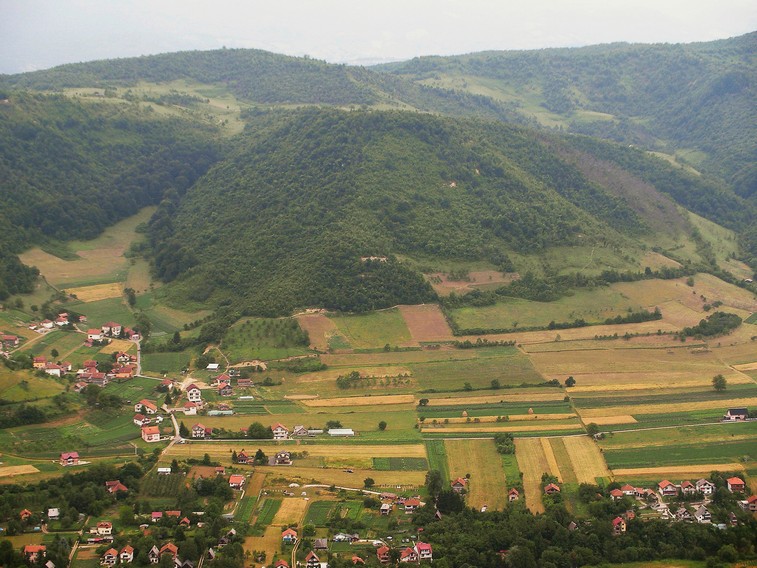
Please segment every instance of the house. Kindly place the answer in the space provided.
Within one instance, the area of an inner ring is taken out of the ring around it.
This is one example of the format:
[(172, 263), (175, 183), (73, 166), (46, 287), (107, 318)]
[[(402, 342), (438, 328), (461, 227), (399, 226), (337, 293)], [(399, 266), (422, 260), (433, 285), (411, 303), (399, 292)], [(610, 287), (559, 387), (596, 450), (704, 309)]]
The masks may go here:
[(286, 528), (281, 534), (282, 541), (285, 543), (290, 544), (294, 543), (298, 537), (298, 532), (291, 528)]
[(201, 403), (202, 401), (201, 390), (194, 383), (186, 389), (186, 393), (187, 397), (190, 402)]
[(122, 483), (118, 480), (111, 481), (106, 481), (105, 484), (107, 491), (112, 494), (120, 491), (127, 492), (128, 488)]
[(545, 486), (544, 491), (545, 494), (550, 495), (562, 492), (559, 486), (553, 483), (549, 483), (549, 484)]
[(220, 396), (232, 396), (233, 394), (233, 390), (230, 384), (226, 383), (221, 384), (218, 388), (217, 394)]
[(82, 365), (86, 369), (90, 372), (97, 370), (98, 362), (95, 360), (85, 360)]
[(745, 421), (748, 417), (748, 409), (744, 407), (740, 408), (734, 408), (728, 409), (722, 420), (725, 421)]
[(134, 548), (129, 545), (125, 545), (121, 550), (119, 554), (119, 558), (121, 563), (129, 563), (133, 562), (134, 556)]
[(162, 546), (159, 552), (160, 556), (164, 554), (169, 554), (175, 559), (178, 553), (178, 547), (170, 542)]
[(160, 428), (157, 426), (144, 426), (141, 430), (141, 435), (143, 440), (148, 443), (153, 442), (160, 442)]
[(513, 502), (518, 500), (519, 498), (519, 491), (515, 488), (513, 488), (509, 490), (508, 495), (508, 502)]
[(699, 523), (711, 523), (711, 514), (707, 508), (703, 505), (700, 505), (694, 513), (695, 520)]
[(728, 518), (730, 526), (737, 526), (739, 523), (738, 518), (735, 513), (731, 511), (731, 512), (728, 513)]
[(308, 436), (308, 430), (302, 425), (297, 425), (293, 427), (292, 432), (292, 437), (303, 437)]
[(78, 452), (68, 452), (60, 454), (60, 466), (75, 466), (79, 464), (79, 460), (80, 458)]
[(191, 434), (192, 438), (197, 438), (204, 439), (206, 436), (208, 430), (205, 426), (200, 423), (197, 423), (192, 426)]
[(171, 467), (158, 467), (157, 470), (158, 475), (169, 475), (173, 472), (172, 471)]
[(729, 491), (733, 493), (736, 492), (743, 492), (745, 489), (745, 483), (741, 478), (737, 477), (732, 477), (726, 480), (727, 486)]
[(87, 330), (87, 337), (88, 341), (102, 341), (103, 337), (102, 333), (100, 329), (92, 328)]
[(6, 349), (10, 349), (11, 347), (15, 347), (19, 345), (19, 338), (14, 335), (1, 335), (0, 342)]
[(625, 495), (623, 491), (619, 489), (614, 489), (610, 491), (610, 495), (613, 501), (617, 501), (623, 498)]
[(452, 490), (456, 493), (462, 493), (465, 489), (467, 485), (467, 479), (459, 477), (451, 482), (451, 486)]
[(275, 561), (274, 568), (290, 568), (288, 563), (285, 559), (280, 559), (280, 560)]
[(282, 451), (275, 454), (274, 460), (274, 465), (290, 465), (292, 464), (290, 452)]
[(59, 377), (61, 377), (63, 373), (61, 366), (51, 362), (47, 362), (45, 365), (44, 372), (49, 375)]
[(153, 546), (149, 551), (148, 554), (148, 558), (150, 563), (153, 564), (158, 564), (160, 560), (160, 552), (157, 546)]
[(136, 371), (135, 366), (131, 365), (123, 365), (118, 367), (113, 368), (112, 373), (114, 378), (123, 380), (124, 379), (132, 379)]
[(188, 517), (184, 517), (179, 521), (179, 525), (185, 527), (189, 527), (191, 524), (191, 522)]
[(633, 486), (629, 484), (624, 484), (620, 489), (624, 496), (634, 496), (636, 493), (636, 488)]
[(183, 411), (185, 415), (196, 415), (197, 413), (197, 404), (193, 402), (189, 401), (191, 402), (186, 402), (183, 406)]
[(101, 329), (103, 334), (107, 336), (117, 337), (121, 335), (122, 329), (122, 325), (119, 323), (110, 321), (102, 325)]
[(664, 496), (676, 496), (678, 493), (678, 489), (674, 484), (667, 480), (662, 480), (658, 485), (659, 492)]
[(696, 486), (688, 480), (686, 480), (681, 483), (680, 487), (682, 494), (687, 495), (691, 495), (696, 493)]
[(321, 566), (320, 560), (318, 556), (311, 550), (308, 554), (305, 559), (305, 564), (306, 568), (320, 568)]
[(34, 357), (33, 360), (33, 368), (36, 369), (44, 369), (47, 361), (45, 357)]
[(151, 520), (154, 524), (155, 523), (159, 521), (163, 518), (163, 512), (159, 511), (153, 511), (151, 514)]
[(618, 535), (626, 532), (626, 521), (621, 517), (616, 517), (612, 522), (612, 529), (614, 535)]
[(422, 504), (419, 499), (415, 498), (405, 499), (404, 505), (404, 509), (406, 514), (410, 514), (415, 512), (419, 508), (423, 505)]
[(165, 388), (166, 390), (170, 391), (174, 388), (174, 384), (173, 380), (166, 378), (168, 379), (164, 379), (161, 383), (161, 387)]
[(750, 512), (757, 512), (757, 495), (751, 495), (747, 500), (747, 507)]
[(237, 454), (237, 458), (236, 463), (241, 464), (247, 464), (250, 459), (248, 454), (243, 450)]
[(289, 431), (286, 427), (279, 423), (275, 423), (271, 428), (273, 435), (274, 440), (286, 440), (289, 436)]
[(215, 371), (219, 369), (220, 365), (221, 364), (215, 363), (210, 363), (206, 366), (206, 370)]
[(418, 554), (414, 548), (409, 547), (404, 549), (400, 552), (399, 561), (402, 563), (416, 563), (419, 561)]
[(58, 508), (49, 508), (47, 514), (48, 520), (58, 520), (60, 516), (60, 512)]
[(33, 514), (32, 512), (27, 509), (23, 509), (19, 514), (20, 519), (23, 521), (28, 520)]
[(135, 405), (134, 410), (136, 412), (143, 412), (146, 414), (155, 414), (158, 412), (158, 408), (156, 404), (146, 399), (142, 399)]
[(675, 519), (679, 521), (684, 521), (689, 522), (693, 520), (691, 513), (687, 510), (685, 506), (680, 506), (675, 514)]
[(426, 560), (433, 561), (433, 556), (432, 545), (418, 541), (415, 546), (415, 551), (418, 556), (419, 560)]
[(177, 510), (168, 510), (164, 512), (167, 518), (175, 519), (179, 519), (180, 516), (181, 518), (181, 511)]
[(349, 428), (332, 428), (327, 431), (328, 434), (333, 437), (351, 437), (355, 435), (354, 430)]
[(243, 475), (235, 474), (230, 476), (229, 480), (229, 484), (232, 489), (241, 489), (245, 482), (245, 479)]
[(216, 467), (215, 468), (215, 474), (218, 475), (225, 475), (225, 468), (222, 466), (218, 466)]
[(383, 515), (388, 515), (391, 513), (392, 509), (392, 505), (388, 503), (382, 503), (380, 507), (380, 514)]
[(133, 418), (133, 421), (135, 425), (140, 427), (146, 425), (150, 423), (150, 419), (145, 416), (142, 414), (135, 414)]
[(354, 555), (353, 555), (351, 559), (353, 565), (365, 565), (365, 560), (363, 560), (360, 556)]
[(44, 558), (46, 555), (46, 545), (29, 544), (24, 547), (23, 552), (24, 557), (27, 561), (32, 563), (37, 561), (40, 557)]
[(699, 479), (695, 484), (696, 490), (704, 495), (709, 495), (713, 493), (715, 489), (715, 485), (707, 479)]
[(45, 329), (52, 329), (54, 326), (54, 322), (48, 319), (45, 319), (40, 322), (40, 327), (41, 327)]
[(250, 388), (254, 386), (252, 379), (246, 378), (238, 378), (237, 381), (237, 387), (242, 388)]
[(328, 550), (328, 542), (326, 538), (318, 538), (314, 540), (313, 547), (314, 550)]
[(74, 392), (79, 393), (86, 387), (88, 383), (81, 381), (79, 381), (74, 384), (73, 388)]
[(216, 377), (214, 383), (210, 386), (220, 386), (223, 384), (229, 384), (231, 381), (230, 375), (225, 373), (222, 373)]
[(390, 549), (388, 546), (384, 545), (379, 547), (376, 551), (377, 556), (378, 560), (381, 564), (387, 564), (391, 562)]
[(97, 523), (96, 527), (96, 531), (99, 536), (108, 536), (112, 535), (113, 526), (111, 522), (107, 521), (102, 521)]

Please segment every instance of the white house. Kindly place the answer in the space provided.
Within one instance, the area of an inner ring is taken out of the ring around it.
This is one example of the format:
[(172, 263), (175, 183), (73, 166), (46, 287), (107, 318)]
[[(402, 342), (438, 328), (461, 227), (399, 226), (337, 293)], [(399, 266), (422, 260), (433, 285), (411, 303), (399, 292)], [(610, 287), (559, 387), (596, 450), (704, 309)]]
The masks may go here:
[(190, 402), (198, 403), (202, 403), (202, 397), (201, 390), (194, 383), (187, 388), (186, 393), (187, 397)]
[(275, 423), (271, 428), (273, 433), (274, 440), (286, 440), (289, 435), (289, 431), (286, 427), (279, 423)]

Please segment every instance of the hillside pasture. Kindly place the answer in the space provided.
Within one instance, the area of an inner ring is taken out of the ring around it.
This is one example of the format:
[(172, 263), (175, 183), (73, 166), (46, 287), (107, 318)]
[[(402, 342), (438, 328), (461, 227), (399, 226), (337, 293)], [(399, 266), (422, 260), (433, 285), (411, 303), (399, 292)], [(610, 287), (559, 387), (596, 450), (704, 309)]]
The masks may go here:
[(412, 338), (415, 342), (422, 343), (427, 343), (439, 341), (452, 341), (455, 339), (443, 313), (437, 304), (426, 304), (422, 305), (410, 305), (400, 306), (399, 310), (406, 324)]
[(109, 321), (115, 321), (127, 326), (135, 326), (135, 322), (134, 315), (124, 302), (122, 298), (118, 297), (83, 303), (70, 303), (70, 308), (87, 316), (89, 327), (98, 327)]
[(467, 505), (478, 509), (485, 505), (490, 509), (499, 510), (504, 509), (506, 502), (506, 482), (499, 455), (496, 450), (493, 440), (445, 440), (444, 444), (449, 465), (449, 475), (451, 480), (470, 474), (466, 498)]
[(414, 344), (407, 326), (399, 309), (394, 308), (358, 315), (328, 315), (339, 331), (354, 348), (380, 348), (386, 345), (397, 346), (403, 346)]
[(645, 431), (624, 431), (611, 433), (601, 440), (599, 444), (605, 451), (624, 448), (647, 448), (670, 445), (687, 445), (694, 439), (701, 443), (710, 443), (722, 441), (748, 440), (757, 438), (757, 422), (744, 422), (742, 423), (725, 423), (697, 426), (681, 426), (677, 428), (669, 428)]
[(64, 386), (53, 378), (47, 376), (42, 378), (32, 374), (27, 371), (13, 371), (3, 366), (0, 370), (0, 400), (7, 402), (20, 402), (55, 396), (65, 390)]

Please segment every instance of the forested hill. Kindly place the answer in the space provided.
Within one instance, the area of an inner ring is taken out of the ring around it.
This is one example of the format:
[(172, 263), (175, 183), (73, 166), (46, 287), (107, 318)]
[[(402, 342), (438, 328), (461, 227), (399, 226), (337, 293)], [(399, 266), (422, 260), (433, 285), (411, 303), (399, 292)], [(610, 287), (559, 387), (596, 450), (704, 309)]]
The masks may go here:
[(144, 206), (158, 203), (166, 190), (173, 189), (181, 195), (220, 157), (216, 131), (211, 127), (174, 118), (164, 118), (130, 105), (86, 104), (65, 97), (17, 93), (0, 105), (0, 300), (12, 293), (29, 291), (35, 274), (22, 268), (15, 254), (33, 243), (43, 243), (50, 239), (63, 240), (92, 238), (117, 221), (135, 213)]
[[(664, 224), (631, 205), (638, 197), (603, 187), (571, 162), (572, 151), (566, 142), (500, 123), (454, 119), (401, 112), (309, 110), (292, 113), (260, 113), (231, 157), (215, 166), (182, 200), (164, 201), (151, 222), (150, 235), (156, 270), (163, 279), (176, 281), (170, 288), (177, 299), (215, 303), (231, 303), (250, 313), (272, 315), (309, 305), (349, 310), (363, 310), (427, 300), (433, 294), (418, 274), (393, 259), (393, 254), (435, 259), (484, 259), (506, 269), (508, 251), (532, 255), (553, 247), (613, 242), (620, 245), (676, 225), (678, 213), (669, 203)], [(683, 174), (662, 160), (646, 158), (658, 168), (660, 188), (685, 184), (693, 194), (707, 192), (701, 181)], [(587, 157), (599, 152), (589, 146), (578, 151)], [(665, 199), (658, 193), (656, 207), (666, 208)], [(387, 261), (360, 261), (370, 257), (388, 257)], [(555, 150), (564, 145), (564, 158)]]
[(193, 51), (64, 65), (51, 69), (15, 75), (0, 76), (0, 90), (25, 89), (55, 91), (70, 88), (130, 88), (141, 82), (158, 83), (186, 80), (202, 85), (213, 85), (227, 90), (240, 100), (265, 105), (288, 104), (309, 104), (342, 106), (379, 105), (457, 115), (476, 116), (518, 122), (527, 122), (510, 105), (464, 91), (431, 87), (359, 67), (330, 64), (308, 58), (293, 57), (252, 49), (221, 49), (208, 51)]
[(420, 57), (407, 62), (374, 67), (421, 84), (463, 89), (519, 105), (522, 114), (538, 117), (543, 124), (665, 151), (680, 150), (680, 155), (695, 165), (726, 180), (743, 196), (757, 196), (757, 83), (757, 36), (756, 32), (730, 39), (703, 43), (673, 45), (609, 44), (581, 48), (479, 53), (452, 57)]

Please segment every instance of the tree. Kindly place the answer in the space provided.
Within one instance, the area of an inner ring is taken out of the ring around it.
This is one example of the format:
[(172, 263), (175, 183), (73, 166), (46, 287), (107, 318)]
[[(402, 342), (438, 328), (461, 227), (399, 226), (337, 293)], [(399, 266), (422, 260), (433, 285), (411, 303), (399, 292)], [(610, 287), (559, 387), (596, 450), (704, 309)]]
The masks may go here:
[(248, 429), (248, 437), (255, 439), (273, 439), (273, 433), (270, 427), (264, 427), (261, 423), (257, 422), (253, 422)]
[(179, 433), (182, 438), (186, 438), (190, 436), (190, 432), (182, 420), (180, 423), (179, 429)]
[(326, 428), (329, 429), (335, 429), (342, 428), (342, 423), (338, 420), (328, 420), (326, 424)]
[(234, 449), (232, 452), (231, 459), (232, 463), (237, 463), (238, 461), (238, 456), (236, 451)]
[(586, 429), (587, 433), (589, 436), (593, 436), (599, 433), (599, 428), (597, 424), (592, 422), (586, 425)]
[(718, 392), (722, 392), (726, 390), (727, 386), (727, 380), (721, 373), (712, 378), (712, 383), (714, 390)]
[(573, 376), (569, 376), (565, 381), (565, 383), (564, 383), (566, 387), (573, 387), (576, 383), (576, 381)]
[(174, 458), (171, 463), (171, 472), (174, 473), (178, 473), (179, 471), (179, 466), (178, 461)]
[(170, 392), (171, 391), (167, 392), (165, 397), (164, 402), (167, 405), (165, 406), (170, 406), (173, 402)]
[(425, 482), (426, 488), (430, 496), (435, 500), (437, 499), (439, 495), (443, 488), (443, 480), (441, 472), (438, 470), (429, 470), (426, 475)]
[(268, 463), (268, 459), (265, 453), (259, 448), (256, 453), (254, 457), (254, 464), (257, 465), (265, 465)]
[(54, 348), (54, 349), (51, 350), (51, 357), (54, 359), (58, 359), (56, 358), (60, 355), (59, 354), (58, 350)]
[(126, 296), (129, 306), (133, 308), (136, 304), (136, 293), (134, 289), (129, 287), (128, 287), (124, 289), (124, 293)]
[(387, 425), (386, 421), (383, 421), (383, 420), (378, 423), (378, 427), (380, 431), (382, 431), (386, 430), (387, 426)]
[(473, 388), (470, 382), (465, 382), (463, 386), (463, 390), (466, 391), (472, 391), (473, 389)]
[(427, 398), (421, 398), (419, 401), (419, 406), (424, 406), (428, 405), (429, 401), (429, 399)]
[(372, 478), (369, 477), (364, 479), (364, 487), (369, 488), (373, 487), (375, 484), (375, 480)]
[(492, 379), (490, 385), (492, 390), (497, 390), (501, 388), (501, 385), (499, 379)]

